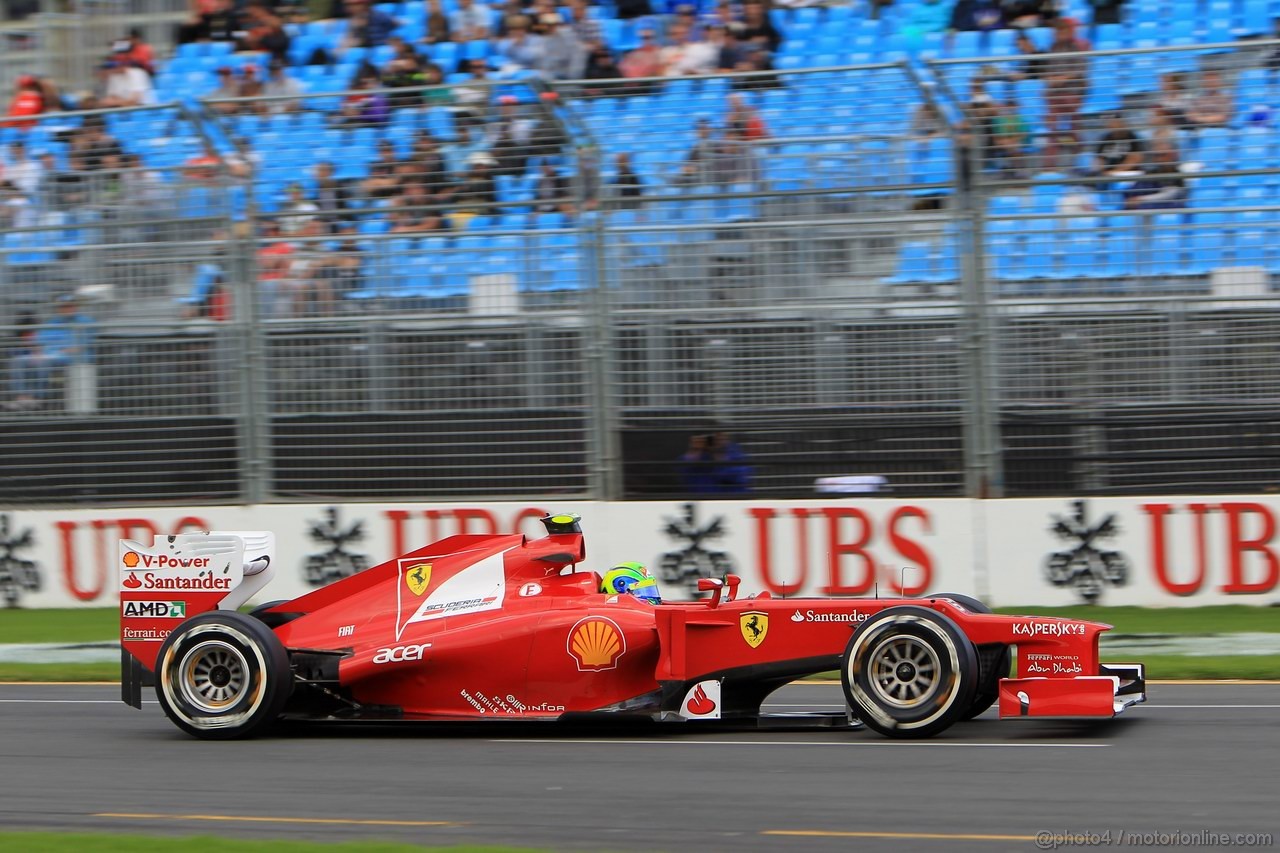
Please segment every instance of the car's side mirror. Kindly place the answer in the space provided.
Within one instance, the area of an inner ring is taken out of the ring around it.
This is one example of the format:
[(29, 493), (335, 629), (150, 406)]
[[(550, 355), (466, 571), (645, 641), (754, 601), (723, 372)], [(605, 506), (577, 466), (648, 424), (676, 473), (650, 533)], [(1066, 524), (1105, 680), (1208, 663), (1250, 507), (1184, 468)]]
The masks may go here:
[(697, 586), (698, 590), (702, 592), (712, 591), (712, 596), (707, 601), (708, 607), (715, 607), (719, 605), (724, 589), (724, 581), (716, 578), (699, 578)]
[(737, 592), (741, 582), (741, 577), (733, 574), (727, 574), (724, 580), (724, 584), (729, 589), (729, 594), (726, 601), (734, 601), (737, 597)]

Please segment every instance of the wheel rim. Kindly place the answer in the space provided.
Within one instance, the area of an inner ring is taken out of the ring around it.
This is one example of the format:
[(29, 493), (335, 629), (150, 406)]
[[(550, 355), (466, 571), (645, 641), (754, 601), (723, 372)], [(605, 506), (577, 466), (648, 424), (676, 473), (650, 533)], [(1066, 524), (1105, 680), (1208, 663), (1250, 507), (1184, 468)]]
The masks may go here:
[(249, 682), (249, 665), (242, 653), (230, 644), (216, 640), (207, 640), (192, 647), (184, 656), (179, 666), (180, 678), (180, 688), (183, 698), (192, 705), (206, 713), (219, 713), (234, 705), (245, 693)]
[(870, 657), (870, 687), (881, 701), (893, 706), (905, 708), (917, 706), (932, 695), (938, 687), (941, 665), (938, 655), (930, 645), (915, 637), (900, 635), (888, 638), (875, 647)]

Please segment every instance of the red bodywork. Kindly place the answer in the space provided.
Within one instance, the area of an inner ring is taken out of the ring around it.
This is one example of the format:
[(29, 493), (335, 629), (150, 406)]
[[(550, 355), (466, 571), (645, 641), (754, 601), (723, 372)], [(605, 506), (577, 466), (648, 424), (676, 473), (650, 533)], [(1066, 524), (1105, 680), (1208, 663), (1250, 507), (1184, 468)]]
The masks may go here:
[[(950, 617), (977, 647), (1016, 646), (1016, 678), (1001, 682), (1001, 716), (1112, 716), (1132, 700), (1122, 698), (1121, 681), (1099, 666), (1098, 638), (1109, 626), (1083, 621), (973, 613), (947, 598), (808, 598), (736, 597), (736, 577), (705, 601), (649, 605), (626, 595), (601, 595), (596, 572), (574, 570), (585, 558), (583, 534), (573, 531), (530, 541), (521, 535), (462, 535), (450, 537), (268, 610), (265, 616), (289, 652), (299, 687), (287, 715), (435, 719), (484, 718), (553, 719), (576, 712), (632, 712), (664, 719), (695, 719), (718, 703), (713, 718), (732, 720), (758, 717), (762, 700), (777, 687), (804, 675), (837, 669), (854, 629), (872, 614), (901, 604), (927, 607)], [(147, 670), (153, 669), (157, 642), (124, 642), (125, 648)], [(709, 681), (719, 681), (718, 698), (701, 689)]]

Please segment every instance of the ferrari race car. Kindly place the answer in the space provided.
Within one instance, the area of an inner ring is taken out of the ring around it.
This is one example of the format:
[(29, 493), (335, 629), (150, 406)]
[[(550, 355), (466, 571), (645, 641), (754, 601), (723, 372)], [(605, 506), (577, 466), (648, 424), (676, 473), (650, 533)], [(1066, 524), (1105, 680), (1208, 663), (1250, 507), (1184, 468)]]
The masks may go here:
[(813, 724), (864, 726), (889, 737), (923, 739), (999, 704), (1001, 718), (1109, 718), (1146, 698), (1142, 664), (1099, 664), (1098, 639), (1108, 625), (1054, 618), (994, 615), (975, 599), (951, 594), (919, 598), (775, 598), (766, 593), (742, 597), (737, 576), (701, 581), (705, 600), (655, 604), (627, 593), (603, 594), (598, 573), (580, 569), (586, 547), (577, 516), (544, 517), (547, 536), (457, 534), (296, 598), (242, 613), (238, 609), (267, 585), (274, 571), (272, 535), (264, 533), (196, 533), (160, 538), (150, 547), (126, 539), (119, 544), (123, 700), (140, 709), (143, 686), (153, 685), (164, 712), (182, 730), (199, 738), (226, 739), (258, 734), (278, 720), (569, 720), (611, 715), (675, 722), (769, 725), (760, 705), (771, 692), (802, 676), (839, 669), (848, 712), (807, 717)]

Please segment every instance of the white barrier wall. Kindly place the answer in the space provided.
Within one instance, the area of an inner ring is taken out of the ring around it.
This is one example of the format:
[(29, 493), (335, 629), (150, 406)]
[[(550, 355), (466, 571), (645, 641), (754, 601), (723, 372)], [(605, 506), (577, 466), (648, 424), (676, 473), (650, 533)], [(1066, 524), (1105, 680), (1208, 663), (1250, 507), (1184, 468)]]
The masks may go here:
[(278, 575), (265, 597), (289, 598), (406, 551), (456, 533), (520, 532), (543, 535), (537, 519), (549, 510), (582, 514), (590, 569), (634, 559), (649, 566), (670, 598), (688, 597), (698, 577), (740, 573), (746, 592), (767, 589), (778, 595), (886, 595), (955, 592), (975, 594), (996, 605), (1062, 605), (1085, 602), (1166, 606), (1224, 603), (1272, 604), (1280, 600), (1277, 517), (1280, 498), (1260, 497), (970, 501), (965, 499), (566, 503), (272, 505), (237, 507), (0, 511), (0, 603), (10, 598), (25, 607), (112, 606), (117, 596), (109, 576), (116, 540), (205, 529), (271, 529), (277, 534)]

